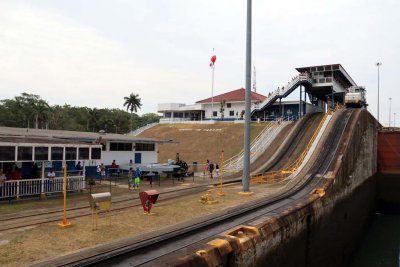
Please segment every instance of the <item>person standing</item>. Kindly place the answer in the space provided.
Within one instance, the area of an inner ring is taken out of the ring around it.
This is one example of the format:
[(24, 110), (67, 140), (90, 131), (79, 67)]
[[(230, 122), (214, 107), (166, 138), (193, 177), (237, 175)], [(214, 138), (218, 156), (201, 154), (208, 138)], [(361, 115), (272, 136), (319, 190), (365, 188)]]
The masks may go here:
[(101, 178), (101, 165), (97, 165), (96, 172), (96, 178), (100, 180)]
[(101, 174), (102, 180), (105, 180), (106, 178), (106, 168), (104, 164), (102, 162), (100, 166), (101, 168)]
[(54, 187), (53, 184), (54, 186), (55, 173), (53, 169), (51, 168), (47, 175), (49, 188), (48, 187), (49, 191), (54, 191)]
[(78, 177), (80, 174), (81, 176), (82, 165), (81, 167), (81, 163), (79, 160), (77, 164), (75, 167), (75, 168), (77, 172)]
[(140, 180), (141, 172), (139, 168), (140, 167), (136, 167), (135, 173), (134, 184), (134, 188), (135, 190), (137, 186), (138, 189), (140, 185)]
[(211, 161), (209, 165), (210, 180), (214, 179), (213, 178), (214, 165)]
[(219, 175), (219, 166), (217, 162), (215, 167), (217, 178)]
[(203, 173), (204, 178), (209, 171), (209, 165), (210, 163), (208, 159), (207, 158)]
[(11, 176), (12, 180), (21, 180), (22, 176), (20, 171), (18, 167), (16, 165), (13, 172), (12, 170)]
[(131, 166), (128, 172), (128, 189), (131, 190), (131, 186), (133, 182), (133, 178), (134, 174), (132, 167)]
[(37, 163), (33, 163), (32, 165), (31, 172), (31, 177), (29, 178), (34, 179), (35, 179), (39, 178), (38, 171), (39, 173), (39, 169)]

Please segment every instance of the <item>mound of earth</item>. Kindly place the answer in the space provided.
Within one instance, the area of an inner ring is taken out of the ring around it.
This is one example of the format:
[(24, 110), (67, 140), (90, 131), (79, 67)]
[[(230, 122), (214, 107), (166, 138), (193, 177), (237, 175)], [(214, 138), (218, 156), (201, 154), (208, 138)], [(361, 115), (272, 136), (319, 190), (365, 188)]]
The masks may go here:
[[(227, 159), (237, 154), (243, 149), (244, 129), (244, 124), (237, 123), (218, 122), (214, 124), (160, 124), (142, 132), (139, 136), (159, 139), (164, 140), (173, 140), (177, 143), (169, 144), (162, 144), (158, 146), (158, 159), (160, 163), (164, 163), (171, 159), (176, 159), (176, 153), (179, 153), (180, 159), (185, 161), (191, 165), (195, 160), (199, 164), (204, 164), (207, 159), (215, 163), (221, 162), (221, 151), (224, 150), (224, 159)], [(266, 123), (251, 123), (251, 139), (253, 140), (267, 125)]]

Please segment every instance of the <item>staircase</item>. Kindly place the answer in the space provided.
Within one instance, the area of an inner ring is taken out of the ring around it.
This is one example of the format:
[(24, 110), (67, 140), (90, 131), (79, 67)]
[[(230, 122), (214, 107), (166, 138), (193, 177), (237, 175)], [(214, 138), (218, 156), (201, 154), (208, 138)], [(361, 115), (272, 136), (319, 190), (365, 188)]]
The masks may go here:
[(298, 86), (302, 85), (307, 86), (311, 86), (312, 84), (312, 80), (307, 73), (302, 73), (298, 75), (292, 80), (292, 81), (288, 83), (286, 87), (279, 88), (266, 98), (265, 100), (252, 110), (251, 114), (253, 114), (258, 111), (260, 111), (266, 108), (274, 103), (277, 99), (286, 97), (294, 91)]
[(143, 132), (144, 131), (155, 126), (159, 124), (160, 123), (154, 122), (156, 123), (151, 123), (139, 128), (134, 131), (131, 132), (130, 135), (136, 136)]

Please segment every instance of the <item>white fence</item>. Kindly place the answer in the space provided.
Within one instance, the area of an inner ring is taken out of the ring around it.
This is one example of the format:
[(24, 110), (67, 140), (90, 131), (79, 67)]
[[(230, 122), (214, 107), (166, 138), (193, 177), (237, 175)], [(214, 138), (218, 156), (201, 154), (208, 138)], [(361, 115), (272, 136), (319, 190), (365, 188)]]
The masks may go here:
[[(287, 124), (292, 123), (289, 121), (284, 121), (280, 122), (274, 122), (269, 124), (255, 139), (251, 144), (250, 151), (250, 163), (253, 163), (258, 157), (262, 155), (275, 138)], [(243, 169), (243, 165), (244, 151), (242, 150), (239, 154), (229, 159), (225, 160), (224, 169), (225, 172), (237, 172)]]
[(131, 133), (130, 135), (136, 136), (143, 132), (144, 131), (155, 126), (159, 124), (158, 122), (154, 122), (156, 123), (151, 123), (139, 128), (132, 132)]
[(180, 123), (185, 124), (215, 124), (216, 121), (214, 120), (191, 120), (188, 118), (161, 118), (159, 123), (162, 124), (176, 124)]
[[(5, 198), (9, 198), (14, 197), (18, 198), (24, 196), (31, 196), (44, 194), (49, 193), (54, 193), (63, 192), (63, 177), (59, 177), (51, 180), (47, 178), (41, 179), (36, 179), (16, 180), (6, 181), (0, 184), (0, 199)], [(67, 191), (71, 192), (75, 191), (79, 191), (85, 188), (85, 176), (81, 175), (79, 176), (73, 176), (67, 177)]]

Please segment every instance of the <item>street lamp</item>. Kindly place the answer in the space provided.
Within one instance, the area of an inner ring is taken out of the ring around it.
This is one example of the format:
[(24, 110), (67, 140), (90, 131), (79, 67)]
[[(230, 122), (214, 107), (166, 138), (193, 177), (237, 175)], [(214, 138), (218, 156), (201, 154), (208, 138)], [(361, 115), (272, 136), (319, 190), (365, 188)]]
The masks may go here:
[(391, 125), (391, 102), (392, 98), (390, 96), (389, 98), (389, 128)]
[(379, 79), (379, 73), (380, 67), (382, 64), (381, 62), (377, 62), (376, 65), (378, 68), (378, 102), (377, 113), (377, 117), (379, 123), (379, 82), (380, 84)]

